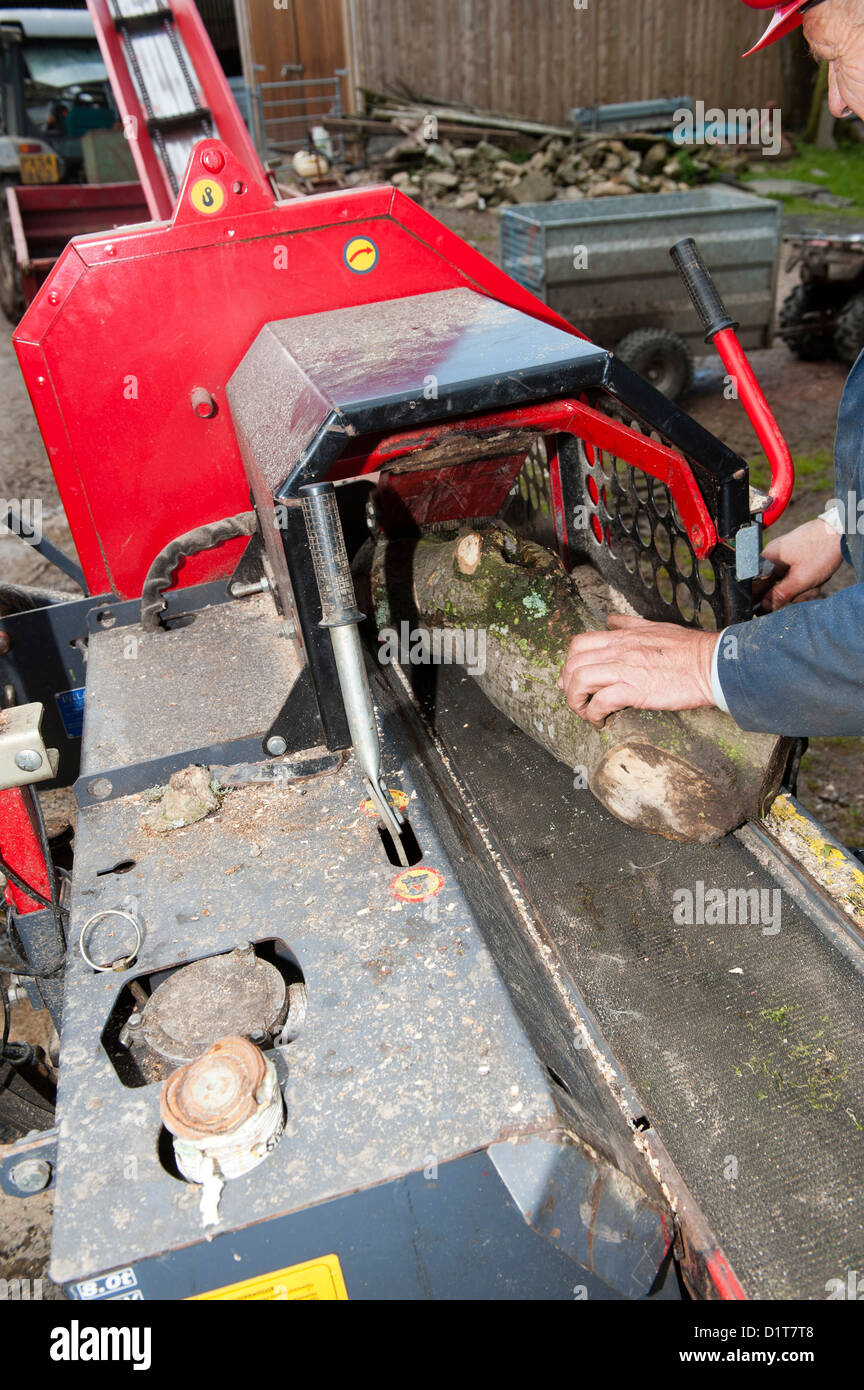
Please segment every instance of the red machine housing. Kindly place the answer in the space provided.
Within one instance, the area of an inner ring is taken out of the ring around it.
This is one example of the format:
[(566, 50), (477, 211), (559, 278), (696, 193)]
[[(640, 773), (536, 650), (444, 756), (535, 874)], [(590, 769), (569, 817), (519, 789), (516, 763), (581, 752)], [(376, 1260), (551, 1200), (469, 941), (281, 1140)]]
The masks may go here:
[[(91, 592), (138, 597), (152, 560), (176, 535), (249, 508), (249, 490), (224, 394), (226, 382), (266, 321), (465, 286), (581, 338), (585, 337), (398, 191), (385, 186), (279, 203), (219, 141), (202, 141), (193, 152), (173, 220), (167, 225), (143, 224), (72, 241), (14, 334), (14, 343)], [(717, 537), (687, 463), (680, 454), (575, 402), (568, 406), (568, 424), (549, 419), (550, 430), (565, 428), (585, 438), (586, 449), (616, 447), (637, 466), (666, 479), (676, 492), (697, 554), (707, 554)], [(181, 587), (230, 575), (246, 542), (234, 541), (184, 562), (177, 580)], [(211, 413), (202, 417), (191, 402), (203, 390), (212, 400)], [(352, 458), (353, 472), (376, 466), (376, 458)], [(202, 200), (203, 190), (215, 191), (219, 206), (211, 210)], [(354, 262), (346, 252), (353, 245), (362, 251)]]
[[(15, 347), (91, 592), (137, 597), (154, 556), (179, 533), (249, 508), (248, 486), (224, 395), (225, 384), (264, 323), (270, 320), (464, 285), (579, 335), (576, 331), (402, 194), (389, 187), (325, 194), (312, 199), (275, 202), (219, 141), (204, 141), (195, 148), (171, 225), (145, 224), (72, 241), (14, 334)], [(236, 541), (184, 563), (178, 582), (185, 585), (230, 574), (244, 543)], [(375, 270), (359, 274), (347, 265), (343, 250), (351, 238), (371, 238), (379, 252)], [(192, 193), (202, 179), (224, 191), (224, 206), (213, 216), (196, 210)], [(198, 387), (210, 393), (217, 409), (209, 419), (197, 415), (189, 400)]]

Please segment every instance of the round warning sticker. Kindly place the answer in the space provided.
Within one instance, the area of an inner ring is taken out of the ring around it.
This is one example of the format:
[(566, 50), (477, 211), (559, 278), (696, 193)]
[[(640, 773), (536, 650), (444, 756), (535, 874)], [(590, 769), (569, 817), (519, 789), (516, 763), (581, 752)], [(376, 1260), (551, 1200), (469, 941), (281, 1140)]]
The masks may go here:
[(204, 215), (213, 215), (221, 210), (225, 202), (225, 191), (222, 185), (218, 180), (211, 178), (201, 178), (194, 183), (190, 191), (190, 201), (195, 210)]
[(350, 240), (344, 248), (343, 255), (345, 263), (352, 272), (359, 274), (366, 274), (375, 269), (379, 259), (379, 251), (376, 243), (369, 238), (360, 236)]
[(421, 902), (436, 896), (442, 889), (445, 883), (445, 877), (434, 868), (417, 867), (401, 872), (391, 883), (391, 891), (395, 897), (401, 901), (412, 903)]
[[(409, 799), (407, 795), (404, 791), (397, 789), (389, 788), (388, 791), (391, 799), (396, 808), (400, 811), (406, 810), (409, 804)], [(368, 798), (361, 803), (361, 810), (364, 815), (371, 818), (377, 818), (379, 815), (379, 811), (376, 805), (371, 798)]]

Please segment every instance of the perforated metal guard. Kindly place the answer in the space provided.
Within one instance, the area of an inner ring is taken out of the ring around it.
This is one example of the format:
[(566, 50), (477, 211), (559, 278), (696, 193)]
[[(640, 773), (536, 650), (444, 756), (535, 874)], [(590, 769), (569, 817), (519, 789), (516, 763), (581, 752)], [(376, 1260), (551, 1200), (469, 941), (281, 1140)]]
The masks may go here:
[[(567, 520), (570, 558), (573, 563), (590, 563), (645, 616), (714, 632), (729, 623), (723, 578), (732, 554), (718, 546), (708, 559), (698, 560), (667, 485), (623, 460), (574, 438), (562, 438), (559, 445), (562, 467), (576, 466), (581, 515), (572, 508)], [(552, 501), (548, 456), (541, 442), (527, 458), (518, 480), (518, 496), (508, 510), (508, 518), (546, 545), (554, 545), (554, 531), (550, 524)], [(661, 443), (666, 443), (656, 431), (649, 432), (618, 403), (602, 399), (594, 404), (617, 420)]]
[[(699, 562), (667, 485), (604, 451), (596, 450), (578, 441), (585, 506), (590, 520), (585, 534), (587, 559), (631, 601), (636, 610), (648, 616), (715, 631), (726, 623), (721, 570), (715, 554)], [(639, 428), (638, 421), (624, 420), (632, 428)]]

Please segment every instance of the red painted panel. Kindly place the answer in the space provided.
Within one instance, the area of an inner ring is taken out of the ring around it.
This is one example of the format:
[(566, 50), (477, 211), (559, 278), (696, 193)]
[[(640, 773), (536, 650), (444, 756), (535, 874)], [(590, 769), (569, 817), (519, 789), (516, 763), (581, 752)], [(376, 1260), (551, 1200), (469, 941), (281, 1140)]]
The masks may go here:
[[(68, 247), (14, 334), (15, 344), (88, 582), (94, 593), (112, 588), (124, 597), (137, 597), (153, 557), (174, 537), (194, 527), (249, 508), (249, 492), (223, 390), (229, 378), (263, 325), (272, 320), (466, 285), (576, 333), (538, 301), (402, 195), (389, 188), (361, 189), (275, 204), (219, 141), (204, 141), (193, 151), (173, 225), (147, 225), (77, 240)], [(182, 586), (231, 573), (239, 549), (236, 543), (186, 563), (178, 579)], [(196, 211), (192, 194), (201, 177), (213, 181), (201, 158), (216, 149), (226, 161), (218, 176), (225, 203), (216, 216)], [(359, 234), (372, 237), (380, 253), (373, 272), (353, 274), (342, 257), (348, 239)], [(188, 397), (195, 386), (206, 386), (220, 406), (214, 419), (202, 420), (193, 414)]]
[[(21, 878), (46, 898), (50, 897), (49, 878), (37, 830), (25, 793), (19, 787), (0, 791), (0, 853)], [(5, 899), (21, 914), (41, 910), (41, 905), (20, 890), (11, 881), (6, 884)]]

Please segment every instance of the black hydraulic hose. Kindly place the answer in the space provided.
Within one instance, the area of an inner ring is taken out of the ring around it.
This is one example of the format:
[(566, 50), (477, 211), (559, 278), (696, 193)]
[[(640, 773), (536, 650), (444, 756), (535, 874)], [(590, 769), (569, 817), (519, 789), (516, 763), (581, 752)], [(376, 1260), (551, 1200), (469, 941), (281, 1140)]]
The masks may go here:
[(176, 570), (183, 559), (214, 548), (231, 539), (253, 535), (257, 527), (257, 516), (253, 510), (236, 516), (202, 526), (178, 537), (162, 550), (152, 563), (142, 589), (141, 604), (141, 622), (145, 631), (154, 632), (159, 629), (161, 616), (166, 604), (164, 593), (171, 585)]
[(23, 893), (52, 913), (58, 950), (56, 961), (43, 967), (35, 967), (27, 957), (23, 956), (12, 935), (9, 907), (6, 912), (6, 935), (17, 961), (14, 973), (36, 978), (48, 979), (59, 973), (64, 968), (67, 948), (63, 919), (63, 913), (50, 843), (38, 794), (31, 786), (25, 790), (29, 793), (49, 883), (50, 898), (45, 897), (24, 879), (0, 855), (0, 871)]
[(76, 595), (58, 590), (46, 588), (17, 585), (3, 582), (0, 586), (0, 612), (7, 615), (43, 608), (76, 600)]
[(45, 897), (22, 878), (8, 863), (4, 858), (0, 855), (0, 872), (8, 879), (22, 892), (45, 908), (52, 908), (52, 901)]

